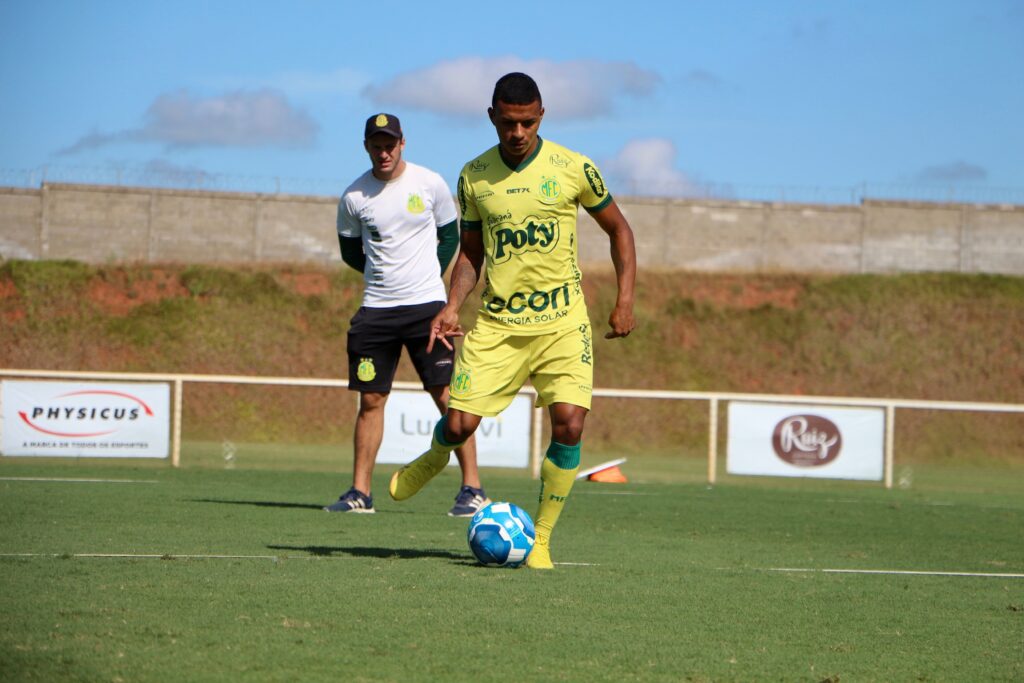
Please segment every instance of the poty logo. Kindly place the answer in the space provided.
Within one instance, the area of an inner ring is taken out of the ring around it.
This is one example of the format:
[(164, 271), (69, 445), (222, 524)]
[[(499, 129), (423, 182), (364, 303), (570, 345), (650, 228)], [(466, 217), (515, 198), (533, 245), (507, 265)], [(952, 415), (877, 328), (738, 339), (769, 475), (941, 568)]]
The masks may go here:
[(69, 438), (88, 438), (110, 435), (143, 416), (154, 417), (154, 412), (148, 404), (137, 396), (122, 392), (106, 390), (83, 390), (58, 395), (45, 404), (33, 406), (30, 412), (18, 411), (19, 418), (33, 430), (46, 435)]
[(827, 464), (838, 458), (842, 445), (842, 436), (838, 427), (831, 421), (815, 414), (789, 416), (777, 424), (772, 434), (772, 446), (779, 458), (791, 464), (801, 467), (815, 467)]
[(558, 241), (559, 233), (559, 224), (557, 219), (542, 221), (535, 216), (529, 216), (522, 223), (511, 225), (506, 223), (493, 227), (493, 243), (494, 247), (492, 263), (498, 264), (510, 259), (513, 254), (521, 254), (527, 252), (549, 253), (554, 249)]

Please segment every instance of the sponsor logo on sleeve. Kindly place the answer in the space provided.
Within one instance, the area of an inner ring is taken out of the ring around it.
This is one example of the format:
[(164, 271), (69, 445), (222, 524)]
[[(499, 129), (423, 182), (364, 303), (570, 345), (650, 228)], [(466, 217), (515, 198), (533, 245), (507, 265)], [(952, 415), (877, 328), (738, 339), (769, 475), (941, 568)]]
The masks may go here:
[(603, 180), (597, 168), (588, 163), (584, 163), (584, 174), (593, 191), (597, 197), (603, 197), (606, 193), (606, 188)]
[(460, 175), (457, 185), (457, 194), (460, 206), (461, 212), (464, 216), (467, 210), (467, 204), (465, 182), (465, 178)]

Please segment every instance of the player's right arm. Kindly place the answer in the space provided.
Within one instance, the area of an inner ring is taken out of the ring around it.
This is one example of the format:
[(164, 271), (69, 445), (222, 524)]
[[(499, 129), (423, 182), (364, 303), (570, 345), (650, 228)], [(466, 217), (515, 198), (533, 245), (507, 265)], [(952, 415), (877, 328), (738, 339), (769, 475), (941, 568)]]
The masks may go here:
[(458, 179), (457, 194), (460, 210), (461, 231), (460, 250), (451, 274), (448, 302), (431, 322), (431, 333), (427, 348), (429, 354), (436, 339), (449, 349), (453, 348), (447, 338), (464, 335), (459, 320), (459, 312), (466, 299), (473, 290), (479, 280), (484, 262), (484, 252), (482, 226), (471, 184), (466, 176), (466, 166)]
[(478, 230), (464, 230), (461, 234), (460, 251), (456, 259), (451, 276), (451, 284), (447, 303), (432, 321), (430, 338), (428, 342), (427, 353), (431, 352), (436, 339), (450, 349), (453, 349), (448, 337), (464, 336), (459, 320), (459, 312), (466, 299), (475, 288), (482, 271), (484, 260), (484, 252), (482, 232)]

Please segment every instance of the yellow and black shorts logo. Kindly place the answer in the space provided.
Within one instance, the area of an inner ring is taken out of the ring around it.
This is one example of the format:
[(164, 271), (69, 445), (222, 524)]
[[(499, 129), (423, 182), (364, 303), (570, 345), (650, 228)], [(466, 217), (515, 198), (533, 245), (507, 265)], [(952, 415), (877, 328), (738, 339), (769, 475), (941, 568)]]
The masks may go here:
[(357, 377), (360, 381), (367, 382), (372, 381), (376, 376), (376, 370), (372, 358), (362, 358), (357, 369)]

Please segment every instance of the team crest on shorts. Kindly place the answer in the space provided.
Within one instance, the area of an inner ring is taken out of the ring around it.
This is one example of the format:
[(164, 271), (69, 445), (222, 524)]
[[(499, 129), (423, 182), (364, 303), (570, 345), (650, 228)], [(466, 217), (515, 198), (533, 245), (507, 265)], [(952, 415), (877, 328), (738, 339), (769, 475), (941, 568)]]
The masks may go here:
[(458, 372), (453, 377), (450, 386), (450, 393), (454, 396), (465, 396), (471, 390), (471, 376), (469, 371), (463, 368), (459, 368)]
[(360, 381), (367, 382), (372, 381), (376, 376), (376, 370), (372, 358), (361, 358), (357, 370), (357, 376)]

